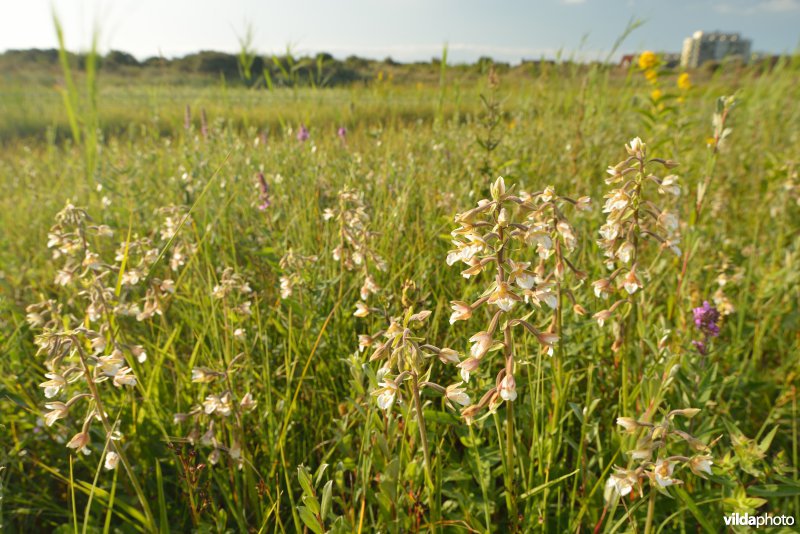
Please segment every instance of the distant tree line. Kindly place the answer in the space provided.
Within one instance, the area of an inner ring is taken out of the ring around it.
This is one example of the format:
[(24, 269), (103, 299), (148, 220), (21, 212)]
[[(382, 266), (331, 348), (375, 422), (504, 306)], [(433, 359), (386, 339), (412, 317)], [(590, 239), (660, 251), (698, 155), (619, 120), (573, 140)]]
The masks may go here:
[[(152, 56), (141, 61), (131, 54), (123, 51), (112, 50), (97, 58), (98, 66), (105, 71), (126, 74), (140, 73), (146, 75), (153, 73), (185, 74), (205, 78), (218, 79), (223, 76), (226, 81), (252, 86), (281, 87), (308, 86), (337, 86), (368, 82), (385, 72), (397, 74), (396, 78), (413, 72), (415, 80), (420, 73), (439, 73), (441, 58), (434, 57), (428, 62), (399, 63), (390, 57), (380, 60), (351, 56), (340, 60), (325, 52), (296, 58), (289, 49), (282, 55), (266, 56), (255, 54), (249, 58), (245, 69), (241, 54), (205, 50), (174, 58)], [(471, 75), (486, 75), (491, 67), (501, 76), (510, 71), (518, 71), (535, 75), (557, 66), (558, 62), (550, 60), (525, 60), (515, 66), (485, 56), (470, 64), (448, 65), (448, 69)], [(7, 50), (0, 55), (0, 68), (10, 72), (16, 69), (45, 68), (59, 69), (58, 49)], [(88, 54), (68, 52), (70, 64), (79, 71), (86, 68)], [(764, 58), (761, 62), (767, 69), (778, 62), (778, 56)]]
[[(249, 83), (263, 83), (267, 79), (264, 74), (276, 85), (335, 85), (348, 84), (366, 79), (364, 72), (371, 63), (380, 63), (353, 56), (341, 62), (325, 52), (313, 56), (296, 58), (289, 55), (268, 57), (256, 56), (250, 68), (253, 75)], [(156, 68), (201, 75), (222, 76), (229, 80), (243, 79), (239, 55), (215, 51), (202, 51), (175, 58), (153, 56), (140, 61), (133, 55), (124, 51), (112, 50), (98, 58), (99, 67), (111, 71), (129, 69), (149, 69)], [(27, 49), (23, 50), (9, 50), (0, 55), (0, 62), (7, 66), (58, 65), (58, 49)], [(84, 70), (88, 54), (69, 52), (70, 63), (79, 70)]]
[[(130, 53), (117, 50), (112, 50), (97, 58), (98, 67), (108, 72), (132, 73), (137, 72), (144, 73), (162, 71), (178, 74), (183, 73), (214, 78), (224, 77), (228, 81), (237, 81), (244, 84), (284, 87), (289, 86), (336, 86), (367, 82), (374, 79), (382, 71), (399, 73), (428, 71), (433, 74), (439, 73), (441, 58), (433, 58), (427, 62), (400, 63), (389, 57), (382, 60), (369, 59), (352, 55), (343, 60), (336, 59), (331, 54), (323, 52), (310, 56), (295, 57), (290, 50), (281, 55), (268, 56), (256, 55), (249, 60), (247, 67), (249, 77), (244, 73), (241, 55), (230, 53), (206, 50), (174, 58), (152, 56), (140, 61)], [(0, 67), (11, 69), (37, 67), (58, 69), (58, 49), (26, 49), (22, 50), (8, 50), (0, 55)], [(509, 63), (496, 61), (485, 55), (472, 64), (448, 65), (448, 70), (453, 69), (485, 76), (491, 67), (500, 74), (515, 69)], [(85, 70), (87, 54), (68, 52), (70, 63), (77, 70)], [(553, 60), (524, 60), (518, 68), (528, 69), (555, 65)]]

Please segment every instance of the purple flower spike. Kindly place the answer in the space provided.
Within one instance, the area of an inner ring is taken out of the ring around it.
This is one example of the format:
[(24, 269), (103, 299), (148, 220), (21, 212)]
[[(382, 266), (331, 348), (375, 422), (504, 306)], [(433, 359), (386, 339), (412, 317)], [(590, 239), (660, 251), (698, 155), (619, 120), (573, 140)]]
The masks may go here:
[(298, 141), (303, 142), (307, 141), (310, 137), (310, 133), (307, 127), (303, 124), (302, 123), (298, 132), (297, 137)]
[(338, 128), (337, 133), (338, 137), (343, 140), (345, 140), (347, 135), (347, 131), (345, 127), (343, 126), (342, 126)]
[(264, 175), (262, 172), (259, 172), (257, 176), (259, 189), (259, 201), (258, 210), (264, 211), (271, 205), (271, 201), (269, 193), (269, 187)]
[(718, 323), (720, 316), (719, 311), (707, 301), (704, 301), (702, 306), (693, 309), (693, 317), (695, 326), (703, 335), (703, 340), (694, 340), (692, 343), (703, 356), (707, 353), (707, 346), (710, 338), (719, 336), (720, 331)]
[(703, 333), (712, 337), (717, 337), (719, 334), (719, 327), (717, 323), (719, 319), (720, 315), (717, 309), (710, 305), (708, 301), (705, 300), (702, 307), (694, 308), (693, 311), (695, 326)]

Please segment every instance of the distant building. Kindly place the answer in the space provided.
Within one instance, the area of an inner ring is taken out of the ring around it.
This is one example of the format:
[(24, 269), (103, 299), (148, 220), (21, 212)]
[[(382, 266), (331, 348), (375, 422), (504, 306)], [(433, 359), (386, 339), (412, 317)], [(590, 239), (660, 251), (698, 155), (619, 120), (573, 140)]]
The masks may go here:
[(679, 65), (681, 61), (681, 54), (672, 52), (663, 52), (658, 54), (661, 62), (668, 68), (673, 68)]
[(742, 38), (739, 33), (706, 32), (698, 31), (684, 40), (680, 63), (683, 68), (695, 68), (708, 61), (720, 61), (726, 58), (738, 57), (746, 62), (750, 59), (751, 45), (751, 40)]
[(636, 60), (637, 56), (633, 54), (627, 54), (622, 56), (619, 66), (624, 69), (628, 69), (634, 62)]

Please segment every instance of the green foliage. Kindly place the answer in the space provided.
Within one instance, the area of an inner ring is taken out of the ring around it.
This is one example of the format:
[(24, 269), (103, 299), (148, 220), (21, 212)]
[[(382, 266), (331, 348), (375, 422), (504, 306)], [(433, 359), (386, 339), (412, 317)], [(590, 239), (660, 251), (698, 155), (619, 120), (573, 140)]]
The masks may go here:
[[(101, 79), (87, 55), (84, 72), (62, 47), (64, 93), (5, 81), (0, 89), (4, 157), (0, 159), (0, 454), (0, 520), (12, 531), (212, 531), (316, 532), (505, 531), (510, 527), (503, 475), (512, 469), (521, 530), (528, 532), (642, 532), (648, 520), (648, 489), (608, 508), (602, 491), (614, 465), (626, 467), (635, 438), (618, 432), (617, 416), (646, 413), (657, 418), (672, 409), (699, 408), (702, 412), (676, 425), (711, 446), (714, 473), (706, 478), (675, 470), (684, 484), (656, 497), (651, 518), (653, 531), (720, 532), (724, 512), (800, 514), (798, 382), (800, 247), (796, 66), (755, 67), (709, 80), (699, 77), (671, 115), (677, 129), (653, 129), (655, 153), (678, 161), (684, 193), (678, 200), (691, 261), (654, 251), (646, 258), (653, 274), (639, 300), (635, 342), (626, 347), (642, 365), (630, 373), (626, 401), (620, 398), (621, 370), (611, 349), (616, 337), (589, 317), (605, 305), (586, 284), (573, 288), (588, 315), (563, 310), (563, 345), (553, 357), (540, 353), (536, 341), (523, 336), (516, 341), (517, 389), (511, 437), (516, 454), (507, 466), (506, 406), (469, 426), (438, 395), (424, 388), (420, 399), (430, 449), (430, 485), (414, 405), (406, 402), (381, 411), (372, 394), (382, 381), (369, 349), (360, 352), (358, 336), (376, 332), (401, 305), (407, 279), (416, 283), (415, 310), (431, 310), (424, 336), (438, 346), (469, 352), (470, 325), (449, 323), (450, 301), (469, 297), (482, 289), (445, 265), (454, 214), (488, 194), (487, 171), (530, 193), (551, 185), (564, 194), (592, 196), (596, 205), (573, 221), (580, 239), (573, 260), (594, 279), (607, 272), (597, 242), (606, 169), (643, 122), (635, 104), (650, 93), (645, 82), (603, 66), (569, 69), (560, 64), (496, 68), (502, 83), (488, 94), (483, 73), (420, 64), (407, 80), (399, 66), (340, 62), (354, 72), (388, 72), (380, 87), (319, 87), (336, 85), (332, 58), (270, 58), (268, 76), (253, 63), (253, 80), (271, 80), (271, 92), (231, 86), (187, 85), (196, 72), (187, 66), (183, 86), (149, 76), (125, 89), (117, 77), (158, 67), (127, 65)], [(163, 295), (161, 315), (115, 317), (111, 333), (147, 352), (146, 362), (132, 361), (138, 384), (125, 389), (101, 382), (108, 419), (117, 423), (130, 469), (103, 467), (106, 433), (94, 422), (89, 455), (71, 453), (64, 445), (81, 427), (82, 411), (46, 427), (41, 384), (47, 371), (33, 339), (42, 330), (27, 323), (28, 305), (50, 299), (62, 307), (65, 323), (85, 317), (84, 286), (54, 283), (61, 262), (47, 246), (49, 229), (67, 199), (113, 230), (115, 237), (88, 243), (114, 271), (115, 294), (141, 306), (153, 279), (172, 279), (175, 292)], [(362, 281), (332, 258), (341, 230), (322, 219), (347, 187), (363, 193), (374, 248), (387, 263), (367, 319), (352, 317)], [(731, 305), (706, 356), (695, 351), (691, 308), (715, 297)], [(241, 402), (247, 392), (257, 404), (241, 416), (179, 418), (227, 389)], [(228, 268), (249, 281), (253, 313), (244, 319), (232, 303), (212, 296)], [(709, 160), (715, 100), (735, 90), (738, 104), (727, 120), (726, 146)], [(136, 254), (119, 245), (151, 238), (157, 261), (139, 283), (122, 291), (121, 276), (139, 264)], [(208, 135), (182, 125), (185, 105), (208, 112)], [(454, 383), (459, 373), (452, 366), (434, 365), (426, 380)], [(483, 370), (464, 385), (473, 397), (495, 383)], [(162, 238), (169, 204), (191, 213)], [(191, 382), (197, 367), (221, 373), (213, 383)], [(280, 259), (290, 250), (310, 259), (294, 270)], [(298, 275), (293, 295), (281, 298), (281, 276)], [(202, 442), (209, 420), (214, 420), (216, 445)], [(259, 174), (263, 173), (270, 205), (261, 206)], [(311, 130), (305, 143), (295, 137), (301, 121)], [(143, 507), (134, 479), (151, 511)], [(335, 133), (346, 124), (346, 139)]]

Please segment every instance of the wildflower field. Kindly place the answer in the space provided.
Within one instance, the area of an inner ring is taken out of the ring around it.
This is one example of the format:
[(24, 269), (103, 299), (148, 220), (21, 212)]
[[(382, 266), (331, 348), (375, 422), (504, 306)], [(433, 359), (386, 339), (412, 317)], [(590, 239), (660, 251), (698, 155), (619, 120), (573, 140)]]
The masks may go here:
[(724, 517), (735, 513), (787, 518), (774, 532), (795, 532), (800, 515), (798, 404), (800, 325), (800, 105), (800, 63), (785, 58), (776, 64), (681, 73), (644, 54), (630, 69), (563, 62), (511, 76), (490, 69), (465, 79), (443, 68), (439, 82), (410, 85), (382, 78), (353, 87), (309, 88), (106, 86), (94, 70), (64, 72), (62, 97), (51, 87), (0, 86), (1, 125), (0, 176), (0, 521), (5, 532), (531, 532), (568, 533), (747, 532), (750, 526), (725, 526)]

